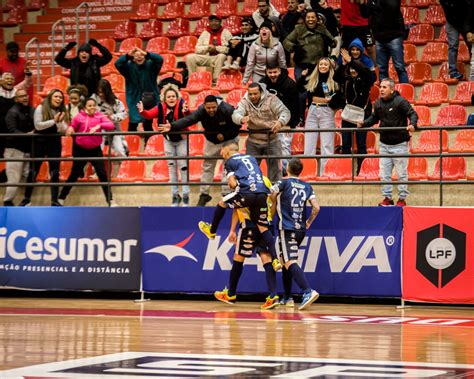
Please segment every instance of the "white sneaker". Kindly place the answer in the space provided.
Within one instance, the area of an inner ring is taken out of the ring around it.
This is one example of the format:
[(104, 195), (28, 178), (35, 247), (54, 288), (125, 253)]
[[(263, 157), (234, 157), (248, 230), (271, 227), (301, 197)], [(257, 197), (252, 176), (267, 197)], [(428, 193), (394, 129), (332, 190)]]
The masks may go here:
[(113, 200), (111, 200), (110, 203), (110, 207), (119, 207), (119, 205)]
[(58, 203), (62, 205), (63, 207), (64, 205), (65, 200), (63, 199), (58, 199), (58, 201), (57, 199)]
[(222, 69), (222, 70), (227, 71), (225, 70), (229, 70), (231, 69), (231, 65), (230, 63), (226, 61), (223, 66)]
[(238, 64), (235, 60), (230, 67), (231, 70), (236, 70), (240, 71), (240, 67), (239, 62)]

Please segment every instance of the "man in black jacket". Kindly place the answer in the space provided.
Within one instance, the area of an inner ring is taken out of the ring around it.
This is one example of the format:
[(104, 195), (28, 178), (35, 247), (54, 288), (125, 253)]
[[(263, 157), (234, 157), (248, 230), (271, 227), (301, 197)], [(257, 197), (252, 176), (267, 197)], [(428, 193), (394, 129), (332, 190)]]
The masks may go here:
[[(107, 48), (103, 46), (95, 39), (90, 39), (89, 43), (85, 43), (80, 46), (77, 52), (77, 56), (73, 58), (66, 58), (66, 53), (76, 45), (76, 42), (70, 42), (55, 56), (55, 61), (58, 65), (71, 70), (70, 75), (70, 79), (71, 85), (82, 84), (86, 86), (88, 90), (89, 97), (97, 91), (97, 84), (101, 77), (100, 67), (104, 66), (112, 60), (112, 55)], [(92, 54), (92, 47), (96, 47), (102, 55)]]
[[(171, 130), (182, 130), (200, 122), (204, 131), (205, 140), (204, 149), (204, 158), (203, 169), (201, 179), (201, 183), (209, 183), (213, 181), (214, 173), (217, 160), (221, 158), (220, 152), (224, 142), (232, 140), (238, 141), (240, 125), (235, 124), (232, 120), (232, 115), (234, 111), (234, 107), (213, 95), (208, 95), (205, 99), (203, 104), (196, 109), (193, 113), (170, 124), (165, 124), (159, 125), (158, 130), (161, 132), (167, 132)], [(200, 186), (200, 197), (197, 206), (204, 206), (213, 198), (209, 195), (210, 189), (210, 185), (204, 184)]]
[[(371, 116), (365, 119), (363, 123), (358, 123), (356, 127), (369, 127), (380, 121), (380, 128), (397, 127), (407, 127), (402, 130), (390, 130), (380, 131), (380, 155), (401, 155), (409, 153), (409, 142), (411, 135), (417, 128), (418, 115), (407, 100), (402, 97), (398, 92), (393, 89), (395, 85), (392, 79), (383, 79), (380, 85), (380, 98), (375, 102), (374, 111)], [(391, 181), (393, 168), (395, 167), (399, 181), (404, 182), (408, 180), (408, 157), (380, 157), (380, 177), (382, 182), (387, 182)], [(385, 183), (382, 187), (382, 194), (384, 198), (378, 206), (386, 206), (393, 205), (392, 194), (393, 185)], [(398, 184), (399, 199), (396, 205), (402, 207), (406, 205), (405, 199), (409, 193), (406, 184)]]
[[(29, 101), (28, 93), (22, 89), (16, 90), (15, 103), (8, 112), (5, 119), (7, 131), (9, 133), (19, 133), (17, 134), (32, 133), (34, 130), (34, 121), (33, 123), (34, 108), (28, 105)], [(32, 143), (31, 138), (25, 137), (7, 137), (5, 142), (6, 146), (4, 155), (6, 159), (20, 159), (29, 157)], [(15, 184), (20, 182), (22, 178), (26, 179), (29, 170), (29, 166), (28, 162), (20, 161), (6, 161), (6, 168), (7, 180), (9, 184)], [(6, 188), (4, 196), (4, 206), (14, 206), (13, 202), (18, 190), (18, 186), (10, 186)], [(25, 204), (19, 203), (20, 206)]]
[[(298, 87), (295, 81), (289, 77), (286, 69), (281, 69), (278, 64), (269, 64), (266, 69), (266, 75), (260, 82), (265, 84), (268, 91), (276, 93), (275, 94), (289, 110), (291, 114), (291, 118), (288, 124), (289, 127), (293, 129), (297, 127), (300, 122), (300, 111)], [(281, 150), (283, 155), (291, 156), (291, 144), (293, 136), (293, 133), (280, 133)], [(282, 162), (284, 174), (285, 174), (288, 160), (283, 158)]]

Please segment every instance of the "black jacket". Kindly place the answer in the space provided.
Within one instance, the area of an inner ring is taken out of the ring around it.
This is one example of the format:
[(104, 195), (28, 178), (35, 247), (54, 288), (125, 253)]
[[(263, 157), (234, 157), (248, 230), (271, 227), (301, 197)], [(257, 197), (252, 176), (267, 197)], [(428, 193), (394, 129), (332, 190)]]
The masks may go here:
[[(185, 117), (171, 123), (171, 130), (182, 130), (195, 124), (200, 122), (204, 130), (204, 135), (207, 140), (215, 144), (217, 144), (231, 140), (238, 136), (239, 132), (241, 126), (233, 123), (232, 119), (232, 115), (234, 111), (234, 107), (218, 98), (218, 106), (216, 114), (211, 117), (204, 108), (204, 104), (198, 107), (196, 111)], [(218, 135), (223, 135), (223, 140), (218, 139)]]
[(104, 66), (112, 60), (112, 55), (107, 48), (97, 43), (97, 47), (102, 55), (92, 54), (86, 64), (81, 63), (79, 57), (70, 58), (66, 58), (67, 51), (69, 50), (63, 49), (55, 56), (55, 62), (59, 65), (70, 70), (70, 79), (71, 85), (78, 84), (82, 84), (87, 87), (89, 96), (97, 92), (97, 84), (101, 77), (100, 67)]
[[(13, 133), (24, 134), (35, 130), (33, 118), (34, 112), (34, 108), (29, 105), (25, 106), (19, 103), (15, 103), (8, 112), (5, 118), (7, 133)], [(6, 137), (6, 147), (16, 149), (26, 153), (31, 151), (32, 142), (32, 138), (24, 137), (14, 138), (16, 137)]]
[[(410, 124), (417, 128), (418, 115), (409, 102), (396, 91), (389, 100), (384, 100), (380, 98), (376, 100), (373, 113), (369, 118), (364, 121), (363, 127), (369, 127), (380, 121), (380, 127), (399, 127), (408, 126)], [(409, 141), (411, 136), (407, 130), (397, 130), (393, 131), (380, 131), (380, 141), (387, 145), (394, 145)], [(407, 122), (407, 117), (409, 120), (409, 124)]]
[(298, 88), (295, 81), (288, 76), (286, 70), (282, 69), (279, 77), (276, 83), (272, 83), (270, 79), (266, 75), (260, 82), (265, 84), (267, 89), (271, 92), (275, 92), (276, 95), (283, 103), (289, 110), (291, 114), (291, 118), (289, 124), (288, 124), (291, 128), (295, 128), (298, 124), (300, 120), (300, 114), (299, 99)]
[(474, 9), (474, 1), (470, 0), (440, 0), (440, 5), (442, 6), (447, 22), (453, 26), (457, 31), (465, 36), (466, 33), (474, 31)]
[[(336, 70), (334, 77), (335, 80), (340, 84), (346, 100), (346, 104), (351, 104), (365, 109), (365, 117), (369, 116), (372, 110), (372, 106), (370, 100), (370, 91), (376, 79), (375, 74), (366, 66), (358, 60), (353, 59), (345, 66), (341, 64)], [(358, 72), (358, 76), (354, 77), (350, 76), (350, 68), (352, 68)]]
[(401, 0), (369, 0), (366, 7), (369, 19), (369, 25), (373, 33), (375, 40), (384, 43), (389, 42), (397, 38), (404, 37), (405, 33), (405, 28), (403, 16), (401, 12)]

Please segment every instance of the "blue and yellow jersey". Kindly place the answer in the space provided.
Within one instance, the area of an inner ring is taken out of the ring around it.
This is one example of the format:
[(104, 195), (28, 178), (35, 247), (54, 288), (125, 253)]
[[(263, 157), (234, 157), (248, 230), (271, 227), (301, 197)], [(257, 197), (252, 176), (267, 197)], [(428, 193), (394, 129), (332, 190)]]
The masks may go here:
[[(236, 209), (239, 220), (239, 221), (242, 225), (243, 228), (248, 227), (255, 227), (254, 223), (250, 220), (250, 212), (247, 206), (244, 208), (238, 208)], [(271, 205), (272, 205), (270, 196), (268, 196), (267, 199), (268, 216), (268, 220), (271, 224), (272, 219), (271, 210)], [(265, 176), (263, 176), (263, 180), (266, 187), (269, 189), (273, 186), (270, 180)]]

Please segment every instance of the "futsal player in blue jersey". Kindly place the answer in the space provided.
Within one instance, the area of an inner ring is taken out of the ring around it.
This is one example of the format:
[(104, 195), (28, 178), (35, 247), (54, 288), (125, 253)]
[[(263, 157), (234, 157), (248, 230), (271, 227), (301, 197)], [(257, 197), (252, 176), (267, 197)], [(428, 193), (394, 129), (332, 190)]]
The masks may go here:
[(269, 228), (267, 199), (269, 191), (264, 182), (262, 173), (256, 159), (249, 155), (239, 153), (239, 145), (234, 141), (228, 141), (223, 144), (221, 151), (221, 155), (225, 160), (223, 175), (226, 175), (228, 184), (232, 192), (222, 198), (216, 207), (211, 225), (203, 221), (199, 221), (199, 229), (210, 239), (214, 239), (216, 234), (217, 229), (224, 215), (227, 208), (231, 208), (235, 209), (248, 207), (250, 214), (250, 220), (255, 223), (267, 246), (272, 257), (272, 265), (274, 270), (277, 271), (281, 269), (281, 264), (277, 257), (275, 246), (274, 238)]
[[(286, 269), (298, 285), (303, 290), (303, 298), (299, 309), (303, 310), (309, 307), (319, 296), (318, 292), (311, 288), (307, 279), (302, 269), (297, 263), (298, 253), (298, 248), (305, 236), (306, 232), (318, 214), (320, 209), (313, 190), (311, 186), (298, 178), (303, 169), (303, 163), (297, 158), (292, 158), (289, 162), (287, 168), (288, 177), (280, 181), (273, 186), (271, 190), (272, 207), (276, 209), (279, 219), (277, 226), (279, 239), (280, 257)], [(306, 217), (306, 204), (308, 201), (311, 206), (311, 213), (308, 219)], [(285, 297), (281, 303), (285, 303), (289, 300), (286, 293)]]

